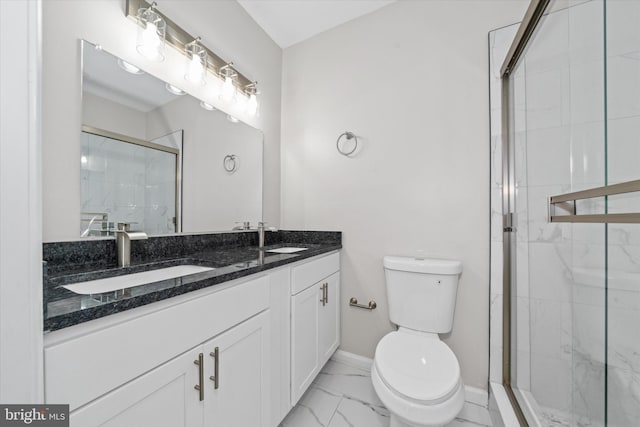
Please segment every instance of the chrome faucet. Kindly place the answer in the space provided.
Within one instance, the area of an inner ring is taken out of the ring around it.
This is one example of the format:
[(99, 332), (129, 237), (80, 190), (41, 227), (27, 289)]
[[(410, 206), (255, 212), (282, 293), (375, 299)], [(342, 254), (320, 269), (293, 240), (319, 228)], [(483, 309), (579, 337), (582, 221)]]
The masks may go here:
[(117, 253), (117, 261), (119, 267), (126, 267), (130, 266), (131, 256), (131, 249), (130, 240), (143, 240), (148, 238), (147, 234), (143, 232), (134, 232), (130, 231), (130, 223), (117, 223), (117, 228), (115, 231), (116, 235)]
[(264, 247), (265, 236), (265, 232), (266, 230), (273, 231), (277, 231), (277, 228), (273, 227), (265, 227), (265, 223), (263, 222), (258, 222), (258, 228), (257, 226), (258, 234), (258, 241), (259, 239), (258, 247), (261, 251)]
[(249, 230), (251, 229), (249, 221), (245, 221), (241, 222), (236, 222), (236, 224), (240, 224), (233, 227), (232, 231), (239, 230)]

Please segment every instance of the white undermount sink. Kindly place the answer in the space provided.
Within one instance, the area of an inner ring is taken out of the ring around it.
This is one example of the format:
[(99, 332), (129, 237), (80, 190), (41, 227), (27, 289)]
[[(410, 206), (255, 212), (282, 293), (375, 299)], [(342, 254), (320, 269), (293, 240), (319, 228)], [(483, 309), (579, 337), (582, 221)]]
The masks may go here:
[(283, 248), (278, 248), (274, 249), (266, 250), (266, 252), (274, 253), (287, 254), (294, 253), (306, 250), (309, 248), (293, 247), (281, 247)]
[(75, 293), (84, 295), (105, 293), (170, 279), (213, 270), (213, 268), (194, 265), (182, 265), (137, 273), (129, 274), (77, 283), (68, 285), (63, 285), (63, 287)]

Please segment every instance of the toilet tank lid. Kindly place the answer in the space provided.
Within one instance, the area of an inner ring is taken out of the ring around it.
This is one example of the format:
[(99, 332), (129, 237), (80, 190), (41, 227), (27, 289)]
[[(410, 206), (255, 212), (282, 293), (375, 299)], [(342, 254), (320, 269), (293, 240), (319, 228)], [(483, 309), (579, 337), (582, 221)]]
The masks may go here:
[(385, 269), (411, 272), (435, 274), (449, 274), (453, 275), (461, 273), (462, 269), (462, 262), (458, 260), (446, 259), (437, 259), (429, 258), (421, 259), (408, 257), (394, 256), (384, 256), (383, 263)]

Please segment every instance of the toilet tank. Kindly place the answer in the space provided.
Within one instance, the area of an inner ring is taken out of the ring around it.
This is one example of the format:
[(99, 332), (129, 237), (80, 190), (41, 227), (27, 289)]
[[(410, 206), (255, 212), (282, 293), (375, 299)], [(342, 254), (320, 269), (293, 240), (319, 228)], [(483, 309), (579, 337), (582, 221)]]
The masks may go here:
[(383, 260), (389, 309), (390, 320), (396, 325), (423, 332), (440, 333), (448, 333), (452, 328), (459, 275), (462, 270), (462, 262), (457, 260), (443, 259), (419, 259), (407, 257), (385, 256)]

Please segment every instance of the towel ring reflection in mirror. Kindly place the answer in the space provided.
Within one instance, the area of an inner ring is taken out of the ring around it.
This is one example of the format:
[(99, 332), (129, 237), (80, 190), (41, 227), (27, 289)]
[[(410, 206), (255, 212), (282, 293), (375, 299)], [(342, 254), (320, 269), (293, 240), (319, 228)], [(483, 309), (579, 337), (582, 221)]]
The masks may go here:
[(231, 174), (236, 172), (239, 166), (239, 160), (237, 156), (233, 154), (229, 155), (226, 155), (223, 160), (223, 166), (226, 172), (230, 173)]
[[(349, 156), (354, 153), (357, 149), (358, 145), (358, 139), (354, 132), (346, 131), (339, 135), (336, 141), (336, 147), (339, 153), (345, 156)], [(348, 151), (341, 149), (341, 142), (343, 139), (345, 136), (347, 141), (354, 139), (354, 141), (352, 149)]]

